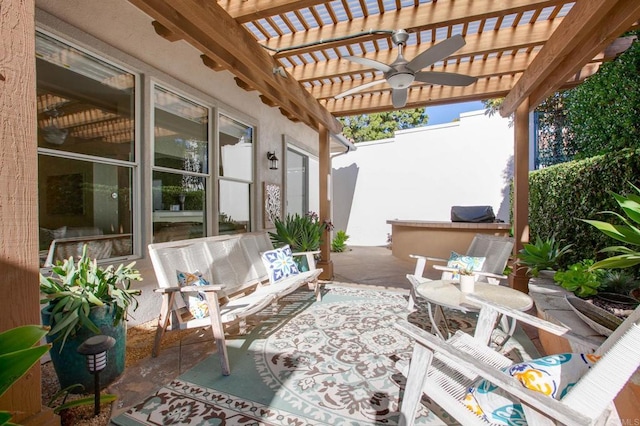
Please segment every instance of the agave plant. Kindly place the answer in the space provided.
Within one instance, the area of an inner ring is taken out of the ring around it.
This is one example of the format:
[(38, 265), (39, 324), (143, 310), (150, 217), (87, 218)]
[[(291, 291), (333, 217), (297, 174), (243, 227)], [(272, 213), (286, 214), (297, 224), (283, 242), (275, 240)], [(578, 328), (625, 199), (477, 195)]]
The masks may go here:
[(564, 255), (571, 251), (572, 244), (564, 245), (553, 236), (547, 239), (542, 239), (539, 235), (533, 244), (529, 243), (524, 245), (517, 255), (516, 264), (527, 268), (527, 274), (534, 277), (538, 276), (541, 270), (553, 269), (557, 268), (559, 259)]
[(292, 215), (287, 215), (284, 220), (277, 218), (273, 221), (276, 228), (276, 233), (269, 233), (275, 246), (280, 246), (288, 244), (294, 252), (299, 252), (314, 251), (319, 249), (322, 238), (326, 225), (320, 222), (317, 215), (313, 211), (304, 216), (298, 214)]
[[(609, 191), (608, 192), (612, 195), (627, 217), (612, 211), (605, 211), (600, 213), (616, 217), (622, 221), (622, 224), (614, 224), (607, 222), (595, 220), (589, 220), (583, 219), (583, 221), (595, 227), (606, 235), (629, 246), (640, 246), (640, 230), (637, 225), (640, 225), (640, 195), (634, 194), (630, 194), (625, 196)], [(619, 268), (627, 268), (640, 264), (640, 252), (635, 248), (619, 245), (604, 248), (600, 252), (611, 253), (615, 255), (594, 263), (592, 268), (596, 269)], [(630, 185), (640, 194), (640, 189), (632, 184)]]

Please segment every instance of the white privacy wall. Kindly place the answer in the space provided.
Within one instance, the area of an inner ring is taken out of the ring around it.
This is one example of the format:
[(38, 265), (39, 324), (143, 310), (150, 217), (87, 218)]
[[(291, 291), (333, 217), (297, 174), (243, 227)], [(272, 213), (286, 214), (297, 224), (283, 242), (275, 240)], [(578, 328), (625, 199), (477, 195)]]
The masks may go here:
[(455, 205), (491, 205), (499, 219), (509, 222), (509, 187), (513, 168), (514, 130), (509, 125), (509, 120), (497, 116), (487, 117), (482, 110), (463, 114), (458, 122), (412, 129), (396, 132), (395, 138), (372, 142), (358, 143), (356, 151), (333, 158), (333, 216), (336, 230), (345, 229), (350, 238), (348, 244), (372, 246), (385, 245), (392, 227), (385, 222), (390, 219), (438, 221), (450, 221), (450, 208)]

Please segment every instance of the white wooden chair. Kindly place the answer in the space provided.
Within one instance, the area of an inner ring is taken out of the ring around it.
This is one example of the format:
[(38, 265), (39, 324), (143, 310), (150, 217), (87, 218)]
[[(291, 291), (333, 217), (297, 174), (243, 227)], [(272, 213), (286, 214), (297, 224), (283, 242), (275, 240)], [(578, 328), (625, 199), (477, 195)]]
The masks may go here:
[[(465, 255), (475, 257), (484, 257), (485, 261), (481, 270), (474, 273), (478, 276), (478, 281), (485, 281), (494, 284), (499, 284), (501, 280), (508, 279), (503, 273), (513, 249), (514, 242), (513, 238), (495, 236), (484, 234), (476, 234), (473, 239)], [(446, 267), (448, 259), (413, 254), (409, 257), (416, 259), (415, 269), (413, 275), (425, 279), (424, 274), (429, 265), (434, 269), (443, 271), (443, 273), (452, 271), (452, 269)], [(413, 282), (410, 290), (411, 294), (409, 300), (408, 309), (413, 311), (417, 296)]]
[[(640, 365), (640, 307), (602, 344), (576, 335), (566, 328), (548, 322), (527, 314), (484, 301), (474, 296), (469, 296), (474, 302), (482, 305), (478, 327), (474, 338), (459, 331), (451, 339), (444, 341), (405, 321), (398, 322), (396, 327), (416, 341), (408, 370), (402, 371), (408, 378), (401, 407), (401, 425), (412, 425), (423, 393), (463, 425), (486, 425), (486, 421), (466, 408), (462, 401), (468, 389), (479, 379), (486, 379), (521, 401), (528, 425), (596, 425), (621, 424), (612, 401)], [(487, 337), (498, 314), (503, 314), (586, 347), (595, 348), (595, 354), (602, 356), (560, 400), (555, 399), (527, 388), (502, 369), (513, 362), (487, 346)]]

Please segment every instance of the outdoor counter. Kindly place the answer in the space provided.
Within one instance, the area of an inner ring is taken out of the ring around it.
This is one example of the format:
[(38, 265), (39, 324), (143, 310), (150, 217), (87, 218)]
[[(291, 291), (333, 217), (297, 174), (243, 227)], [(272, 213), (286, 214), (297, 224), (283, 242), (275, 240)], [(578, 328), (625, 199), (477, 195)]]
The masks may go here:
[(387, 224), (392, 225), (392, 254), (400, 259), (409, 260), (409, 254), (417, 254), (448, 259), (452, 250), (462, 254), (466, 252), (474, 236), (478, 233), (499, 236), (509, 236), (511, 225), (507, 223), (478, 223), (408, 220), (387, 220)]

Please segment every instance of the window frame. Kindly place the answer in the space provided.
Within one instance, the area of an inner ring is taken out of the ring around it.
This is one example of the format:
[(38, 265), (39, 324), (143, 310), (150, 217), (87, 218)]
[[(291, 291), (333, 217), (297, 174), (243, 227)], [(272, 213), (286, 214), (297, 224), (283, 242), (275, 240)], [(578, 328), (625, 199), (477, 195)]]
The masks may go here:
[[(143, 234), (142, 215), (143, 201), (141, 196), (145, 193), (142, 189), (143, 175), (142, 159), (143, 155), (142, 144), (142, 135), (143, 121), (142, 109), (144, 90), (142, 82), (143, 78), (142, 73), (122, 61), (117, 60), (93, 47), (86, 47), (74, 41), (70, 35), (64, 34), (57, 34), (37, 24), (34, 30), (34, 38), (37, 38), (39, 33), (51, 38), (62, 44), (70, 47), (93, 59), (100, 61), (133, 75), (134, 80), (133, 97), (134, 112), (133, 117), (134, 122), (133, 137), (133, 158), (128, 161), (92, 155), (41, 147), (37, 146), (37, 138), (35, 140), (37, 156), (49, 156), (127, 168), (131, 169), (131, 198), (130, 202), (131, 214), (132, 251), (130, 255), (107, 258), (98, 260), (98, 264), (105, 264), (120, 260), (136, 260), (142, 257)], [(52, 269), (49, 267), (40, 267), (44, 271)], [(39, 206), (38, 215), (40, 214)]]

